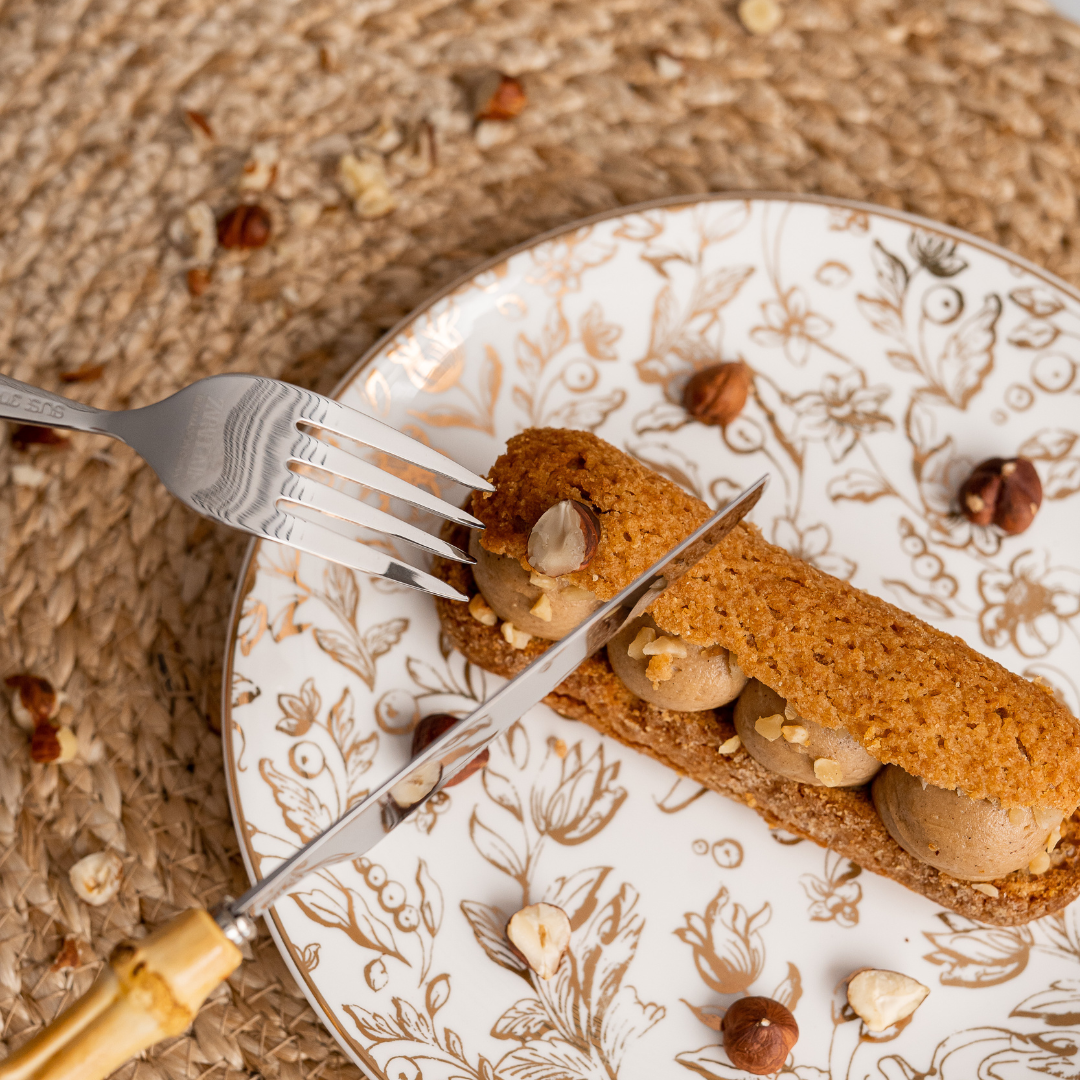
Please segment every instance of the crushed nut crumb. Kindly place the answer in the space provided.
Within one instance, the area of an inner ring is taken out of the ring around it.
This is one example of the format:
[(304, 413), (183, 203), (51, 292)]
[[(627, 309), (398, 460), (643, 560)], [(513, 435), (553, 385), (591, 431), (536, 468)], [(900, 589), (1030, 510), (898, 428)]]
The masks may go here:
[(482, 594), (476, 592), (469, 602), (469, 612), (472, 617), (483, 625), (490, 627), (495, 625), (498, 620), (496, 613), (487, 603)]
[(719, 745), (717, 749), (719, 754), (726, 755), (733, 754), (742, 745), (740, 736), (736, 734)]
[(987, 883), (974, 883), (971, 887), (975, 890), (991, 898), (998, 898), (1000, 894), (998, 888), (991, 884)]
[(517, 650), (524, 650), (528, 645), (531, 640), (532, 635), (518, 629), (514, 626), (512, 622), (504, 621), (501, 628), (502, 636), (511, 647)]
[(346, 154), (339, 161), (338, 173), (342, 187), (353, 203), (354, 210), (357, 216), (365, 220), (377, 219), (390, 213), (397, 207), (397, 201), (390, 188), (384, 164), (381, 158), (372, 155), (361, 159), (352, 154)]
[(758, 718), (755, 724), (755, 729), (762, 737), (771, 742), (775, 741), (781, 736), (783, 724), (785, 718), (780, 714), (774, 714), (770, 716)]
[(545, 622), (551, 622), (553, 614), (551, 602), (548, 594), (542, 594), (530, 610), (530, 614)]

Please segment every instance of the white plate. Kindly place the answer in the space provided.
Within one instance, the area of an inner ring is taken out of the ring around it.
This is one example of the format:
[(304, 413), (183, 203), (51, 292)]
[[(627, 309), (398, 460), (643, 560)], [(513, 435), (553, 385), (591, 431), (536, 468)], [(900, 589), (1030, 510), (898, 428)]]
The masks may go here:
[[(1080, 595), (1079, 296), (1057, 279), (1001, 249), (904, 214), (830, 200), (757, 197), (672, 202), (604, 217), (541, 239), (486, 267), (422, 309), (354, 369), (339, 391), (344, 402), (386, 418), (482, 473), (512, 434), (530, 425), (585, 426), (715, 503), (768, 468), (774, 479), (754, 517), (773, 541), (959, 635), (1015, 671), (1045, 678), (1075, 714), (1080, 706)], [(810, 844), (772, 835), (756, 814), (676, 776), (651, 760), (538, 707), (493, 751), (487, 772), (444, 794), (362, 861), (321, 873), (275, 910), (271, 929), (298, 980), (344, 1048), (373, 1076), (435, 1080), (621, 1080), (735, 1076), (707, 1022), (735, 993), (759, 993), (793, 1000), (802, 1035), (788, 1064), (802, 1080), (836, 1080), (879, 1072), (893, 1080), (940, 1069), (944, 1077), (1075, 1075), (1080, 1032), (1080, 921), (1073, 910), (1019, 930), (983, 929)], [(497, 683), (442, 647), (433, 602), (264, 543), (253, 548), (229, 653), (228, 779), (245, 858), (253, 877), (323, 827), (408, 756), (412, 723), (427, 712), (467, 710)], [(1007, 540), (950, 515), (957, 484), (976, 460), (1022, 453), (1035, 459), (1045, 487), (1044, 506), (1030, 531)], [(901, 970), (933, 988), (928, 1001), (904, 1029), (871, 1040), (835, 994), (840, 979), (863, 965)], [(559, 902), (575, 920), (571, 957), (559, 978), (544, 985), (523, 976), (501, 938), (505, 917), (538, 898)], [(679, 389), (694, 367), (741, 356), (755, 369), (755, 399), (725, 431), (685, 421)]]

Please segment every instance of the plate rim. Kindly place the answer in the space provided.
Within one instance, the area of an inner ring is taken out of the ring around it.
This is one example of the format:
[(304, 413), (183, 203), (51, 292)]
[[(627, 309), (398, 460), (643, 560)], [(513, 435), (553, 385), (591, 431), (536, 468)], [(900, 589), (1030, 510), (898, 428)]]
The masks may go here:
[[(492, 255), (432, 293), (377, 338), (346, 371), (326, 396), (336, 400), (390, 341), (446, 297), (494, 267), (518, 255), (565, 234), (609, 220), (655, 210), (724, 202), (759, 202), (822, 205), (848, 209), (903, 222), (942, 234), (991, 254), (1068, 294), (1080, 305), (1080, 289), (1041, 265), (995, 242), (919, 214), (874, 203), (824, 195), (778, 191), (737, 190), (686, 195), (672, 195), (633, 204), (617, 206), (555, 227)], [(263, 540), (253, 536), (247, 545), (240, 567), (228, 620), (221, 684), (221, 726), (223, 761), (230, 814), (244, 867), (251, 885), (257, 882), (243, 826), (246, 820), (239, 805), (233, 768), (231, 681), (240, 608), (254, 585), (254, 566)], [(263, 918), (281, 957), (314, 1011), (343, 1051), (367, 1076), (377, 1080), (377, 1066), (365, 1050), (337, 1021), (318, 988), (297, 963), (294, 946), (281, 925), (276, 909), (271, 907)]]

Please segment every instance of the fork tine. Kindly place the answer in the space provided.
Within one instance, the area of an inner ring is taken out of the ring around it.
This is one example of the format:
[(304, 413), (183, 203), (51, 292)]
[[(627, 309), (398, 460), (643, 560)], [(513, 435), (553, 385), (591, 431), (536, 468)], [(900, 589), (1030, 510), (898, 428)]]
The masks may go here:
[(385, 578), (418, 590), (452, 600), (467, 601), (467, 597), (436, 577), (359, 542), (348, 539), (326, 527), (286, 513), (281, 515), (284, 519), (282, 530), (270, 538), (314, 555), (349, 567), (364, 573)]
[(313, 395), (317, 400), (314, 415), (304, 418), (313, 425), (357, 441), (427, 469), (471, 488), (494, 492), (493, 486), (483, 478), (464, 468), (447, 456), (374, 418), (330, 399)]
[(467, 527), (483, 529), (483, 523), (468, 513), (439, 498), (360, 458), (308, 435), (296, 449), (293, 460), (314, 466), (412, 504)]
[(337, 518), (399, 538), (431, 553), (471, 565), (475, 560), (455, 546), (367, 503), (331, 488), (314, 477), (302, 477), (297, 474), (292, 474), (281, 494), (282, 500), (316, 509)]

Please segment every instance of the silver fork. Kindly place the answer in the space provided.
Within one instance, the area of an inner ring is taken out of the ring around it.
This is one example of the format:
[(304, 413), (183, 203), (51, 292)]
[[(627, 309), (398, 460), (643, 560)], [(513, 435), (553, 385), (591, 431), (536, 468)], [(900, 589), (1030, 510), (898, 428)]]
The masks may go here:
[(447, 457), (375, 419), (325, 397), (284, 382), (245, 374), (227, 374), (201, 379), (163, 401), (138, 409), (119, 411), (98, 410), (0, 375), (0, 419), (108, 435), (129, 445), (147, 461), (171, 493), (199, 513), (226, 524), (370, 574), (451, 599), (468, 599), (439, 579), (331, 527), (336, 522), (378, 531), (434, 554), (467, 563), (475, 561), (458, 548), (331, 485), (345, 480), (472, 528), (484, 528), (478, 519), (440, 498), (313, 434), (308, 428), (350, 439), (468, 487), (491, 491), (492, 485)]

